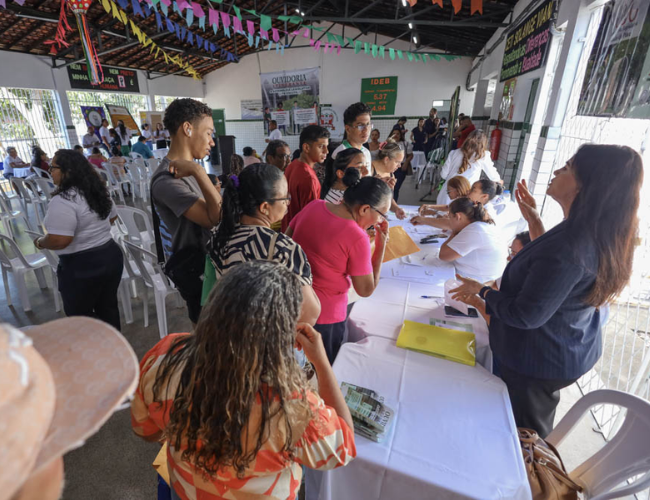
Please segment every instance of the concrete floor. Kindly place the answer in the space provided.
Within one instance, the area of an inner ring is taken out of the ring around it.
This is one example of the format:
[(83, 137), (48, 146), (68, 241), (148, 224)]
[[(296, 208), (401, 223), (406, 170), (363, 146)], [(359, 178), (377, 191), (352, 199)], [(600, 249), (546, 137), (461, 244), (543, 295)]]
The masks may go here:
[[(63, 500), (136, 500), (155, 499), (157, 492), (156, 475), (151, 465), (159, 449), (158, 444), (146, 443), (133, 435), (130, 425), (130, 416), (127, 409), (113, 415), (97, 434), (90, 438), (82, 447), (67, 454), (65, 458), (66, 481)], [(4, 292), (0, 292), (0, 319), (19, 327), (43, 323), (64, 316), (54, 311), (53, 291), (49, 289), (39, 290), (35, 277), (31, 275), (26, 278), (33, 312), (23, 313), (12, 276), (10, 282), (14, 306), (9, 308)], [(139, 358), (159, 340), (159, 336), (153, 299), (150, 300), (150, 326), (144, 329), (143, 318), (142, 297), (133, 300), (134, 324), (123, 326), (122, 331)], [(589, 415), (573, 436), (561, 449), (569, 470), (604, 444), (601, 436), (592, 430), (595, 424)], [(187, 332), (191, 327), (184, 307), (177, 308), (172, 297), (167, 300), (167, 315), (170, 332)], [(400, 195), (400, 205), (417, 205), (420, 199), (428, 190), (428, 183), (415, 190), (414, 177), (407, 177)], [(581, 396), (575, 386), (563, 391), (558, 418)], [(18, 237), (20, 245), (25, 253), (33, 253), (32, 241), (23, 233)], [(136, 206), (143, 208), (139, 202), (134, 202)], [(30, 207), (30, 219), (34, 218)], [(128, 198), (127, 204), (134, 204)]]

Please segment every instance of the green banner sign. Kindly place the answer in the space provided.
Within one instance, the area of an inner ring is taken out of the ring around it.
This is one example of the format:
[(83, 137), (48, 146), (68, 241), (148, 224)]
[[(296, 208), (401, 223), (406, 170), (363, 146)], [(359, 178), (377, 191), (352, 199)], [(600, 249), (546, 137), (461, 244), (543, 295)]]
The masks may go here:
[(387, 115), (394, 115), (397, 95), (398, 76), (390, 76), (388, 77), (380, 77), (366, 78), (362, 79), (361, 88), (361, 101), (370, 107), (374, 116)]

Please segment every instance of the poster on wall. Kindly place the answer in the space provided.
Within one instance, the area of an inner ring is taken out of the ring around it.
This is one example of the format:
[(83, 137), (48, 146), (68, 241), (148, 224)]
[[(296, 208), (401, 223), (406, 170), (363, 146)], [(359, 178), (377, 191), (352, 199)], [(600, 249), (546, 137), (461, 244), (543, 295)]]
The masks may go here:
[(514, 29), (512, 33), (507, 37), (500, 76), (500, 81), (502, 82), (545, 66), (549, 50), (551, 38), (551, 21), (555, 7), (555, 0), (547, 0)]
[(99, 128), (101, 127), (102, 121), (106, 118), (103, 107), (93, 106), (81, 106), (80, 108), (86, 124), (88, 126), (93, 126), (95, 130), (95, 134), (101, 141), (101, 137), (99, 133)]
[(132, 131), (132, 135), (141, 135), (140, 129), (127, 108), (123, 106), (106, 104), (107, 109), (109, 114), (112, 126), (115, 127), (120, 119), (123, 121), (126, 127)]
[(71, 89), (94, 90), (101, 90), (115, 92), (125, 92), (140, 93), (138, 78), (136, 71), (118, 68), (104, 68), (104, 81), (97, 85), (92, 85), (88, 76), (87, 65), (83, 63), (81, 64), (70, 64), (67, 68)]
[(140, 111), (139, 116), (140, 114), (140, 124), (141, 126), (146, 123), (150, 125), (150, 131), (155, 130), (158, 123), (163, 124), (164, 112), (154, 111)]
[(650, 59), (647, 54), (650, 47), (650, 0), (614, 0), (605, 6), (597, 35), (588, 61), (577, 111), (578, 115), (599, 116), (609, 116), (631, 118), (650, 118)]
[(397, 94), (398, 76), (389, 76), (387, 77), (381, 77), (365, 78), (361, 80), (361, 96), (360, 101), (368, 105), (371, 109), (373, 116), (383, 115), (387, 115), (391, 116), (395, 114), (395, 109)]
[[(294, 135), (299, 134), (301, 129), (305, 124), (295, 122), (296, 118), (303, 119), (312, 118), (319, 101), (319, 91), (320, 87), (319, 80), (320, 72), (319, 68), (309, 68), (305, 69), (260, 74), (262, 93), (262, 101), (263, 115), (271, 114), (272, 119), (278, 121), (278, 126), (284, 135)], [(316, 123), (318, 119), (314, 119), (306, 123)], [(298, 110), (309, 110), (304, 113), (297, 113)]]
[(295, 124), (299, 125), (303, 125), (316, 124), (318, 123), (316, 106), (305, 109), (293, 109), (293, 119)]
[(320, 126), (326, 128), (330, 133), (330, 138), (333, 140), (343, 140), (345, 130), (343, 120), (343, 113), (337, 109), (328, 104), (322, 104), (320, 108)]
[(513, 117), (514, 109), (514, 95), (516, 84), (516, 77), (505, 82), (502, 95), (502, 99), (500, 105), (499, 112), (500, 119), (511, 121)]
[(241, 120), (259, 120), (263, 119), (263, 107), (261, 99), (250, 99), (246, 100), (240, 100), (241, 112)]

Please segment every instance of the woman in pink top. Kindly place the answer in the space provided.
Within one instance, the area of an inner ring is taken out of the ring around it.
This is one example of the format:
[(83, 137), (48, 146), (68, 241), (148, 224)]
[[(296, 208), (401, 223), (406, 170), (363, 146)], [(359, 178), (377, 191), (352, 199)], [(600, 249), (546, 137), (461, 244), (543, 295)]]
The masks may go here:
[[(312, 201), (292, 219), (287, 232), (303, 249), (311, 265), (313, 277), (313, 288), (321, 302), (321, 313), (314, 328), (321, 333), (330, 362), (334, 361), (345, 335), (348, 298), (350, 283), (361, 297), (371, 296), (378, 283), (388, 232), (388, 223), (384, 214), (389, 210), (392, 199), (392, 192), (386, 183), (374, 177), (361, 178), (357, 168), (347, 168), (342, 181), (347, 186), (342, 203), (337, 205), (321, 200)], [(371, 226), (375, 227), (375, 249), (371, 256), (371, 246), (367, 231)]]
[(101, 164), (108, 161), (107, 157), (106, 159), (103, 155), (98, 147), (94, 147), (92, 150), (92, 154), (88, 156), (88, 161), (94, 166), (99, 168), (103, 168)]

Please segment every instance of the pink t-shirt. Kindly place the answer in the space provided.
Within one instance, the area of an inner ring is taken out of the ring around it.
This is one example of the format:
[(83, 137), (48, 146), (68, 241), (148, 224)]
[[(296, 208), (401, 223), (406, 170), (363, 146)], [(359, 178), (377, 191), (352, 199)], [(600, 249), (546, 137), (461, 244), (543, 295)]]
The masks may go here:
[(311, 266), (313, 277), (313, 287), (321, 303), (321, 312), (317, 324), (330, 324), (344, 321), (347, 313), (348, 291), (351, 285), (350, 276), (363, 276), (373, 273), (371, 261), (371, 249), (368, 235), (352, 220), (340, 218), (329, 211), (324, 200), (315, 200), (310, 203), (293, 218), (290, 224), (294, 231), (292, 238), (304, 249)]

